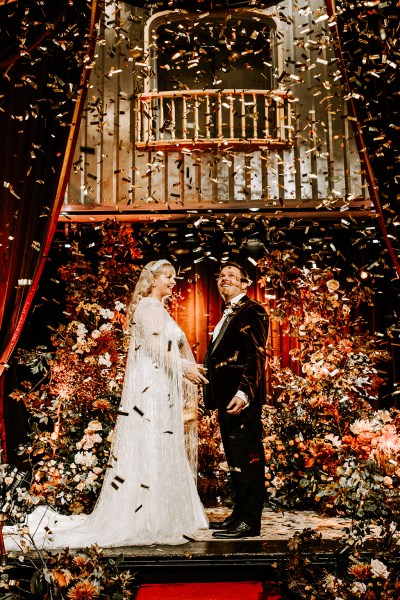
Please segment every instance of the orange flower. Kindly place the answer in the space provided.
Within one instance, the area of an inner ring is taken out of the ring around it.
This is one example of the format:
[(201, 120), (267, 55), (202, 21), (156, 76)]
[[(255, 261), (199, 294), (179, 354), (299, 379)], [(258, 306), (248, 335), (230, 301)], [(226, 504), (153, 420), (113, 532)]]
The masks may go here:
[(76, 555), (73, 559), (73, 564), (79, 568), (83, 568), (86, 565), (87, 559), (85, 556), (80, 555)]
[(359, 580), (364, 580), (368, 579), (371, 574), (371, 570), (369, 565), (365, 564), (355, 564), (349, 568), (348, 572)]
[(99, 597), (99, 593), (96, 587), (89, 581), (82, 581), (75, 584), (70, 590), (67, 597), (71, 600), (92, 600)]
[(101, 411), (109, 410), (111, 409), (111, 405), (109, 401), (106, 399), (99, 399), (95, 401), (94, 401), (92, 406), (94, 410), (103, 410)]
[(309, 456), (305, 456), (304, 459), (304, 464), (305, 468), (310, 468), (315, 465), (315, 461), (314, 457)]

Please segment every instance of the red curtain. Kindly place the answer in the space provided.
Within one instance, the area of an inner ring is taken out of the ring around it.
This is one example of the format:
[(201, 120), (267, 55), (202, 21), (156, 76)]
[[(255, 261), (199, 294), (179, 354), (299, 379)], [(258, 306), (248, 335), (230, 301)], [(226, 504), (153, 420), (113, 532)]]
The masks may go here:
[[(25, 1), (0, 6), (0, 124), (2, 153), (0, 166), (0, 379), (5, 376), (9, 359), (17, 342), (42, 272), (58, 218), (71, 165), (79, 121), (90, 71), (87, 67), (93, 54), (95, 38), (95, 26), (99, 16), (98, 1), (44, 0), (40, 3)], [(0, 438), (4, 461), (6, 457), (6, 439), (4, 423), (4, 381), (0, 380)]]

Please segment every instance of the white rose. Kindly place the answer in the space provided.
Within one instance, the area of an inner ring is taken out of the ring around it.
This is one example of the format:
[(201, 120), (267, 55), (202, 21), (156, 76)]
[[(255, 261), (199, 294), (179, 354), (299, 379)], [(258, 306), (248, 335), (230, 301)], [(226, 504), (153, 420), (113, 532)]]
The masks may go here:
[(359, 598), (360, 597), (366, 592), (367, 588), (365, 584), (361, 582), (355, 581), (351, 589), (351, 593), (355, 596)]
[(325, 283), (328, 289), (331, 293), (339, 289), (340, 285), (338, 281), (333, 279), (330, 280)]
[(119, 386), (118, 385), (115, 380), (111, 379), (108, 384), (108, 386), (111, 391), (115, 389), (115, 388)]
[(105, 319), (113, 319), (114, 315), (114, 312), (108, 309), (105, 309), (101, 308), (99, 312), (101, 317), (102, 316)]
[(87, 433), (90, 431), (97, 431), (102, 430), (102, 425), (99, 420), (94, 420), (90, 422), (89, 423), (86, 429), (85, 428), (85, 433)]
[(89, 472), (86, 478), (86, 483), (89, 485), (93, 484), (96, 480), (99, 477), (91, 471), (92, 472)]
[(99, 365), (103, 365), (107, 367), (109, 367), (113, 364), (112, 363), (110, 360), (110, 355), (107, 351), (104, 355), (100, 355), (98, 359), (98, 361)]
[(318, 351), (316, 352), (315, 352), (310, 356), (311, 362), (315, 363), (320, 361), (323, 360), (324, 356), (323, 356), (322, 352)]
[(331, 592), (335, 592), (337, 588), (341, 583), (341, 580), (337, 578), (334, 575), (330, 574), (325, 577), (325, 583), (324, 585), (325, 589)]
[(80, 464), (80, 465), (88, 467), (94, 466), (98, 463), (97, 457), (90, 452), (81, 452), (76, 454), (74, 458), (74, 462), (78, 465)]
[(275, 488), (280, 489), (284, 484), (284, 480), (278, 476), (275, 476), (271, 483)]
[(335, 434), (327, 434), (324, 438), (331, 442), (331, 444), (337, 448), (340, 448), (342, 444), (342, 443), (339, 437), (334, 435)]
[(371, 562), (371, 572), (373, 576), (382, 578), (386, 579), (389, 575), (389, 572), (384, 564), (380, 561), (376, 559), (372, 559)]

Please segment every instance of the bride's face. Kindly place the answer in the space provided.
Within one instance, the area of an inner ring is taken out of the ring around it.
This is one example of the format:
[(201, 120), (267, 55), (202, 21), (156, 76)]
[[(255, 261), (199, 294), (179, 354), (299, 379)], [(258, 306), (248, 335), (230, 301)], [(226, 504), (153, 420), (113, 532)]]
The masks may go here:
[(176, 284), (175, 277), (175, 270), (171, 267), (167, 266), (160, 274), (155, 275), (155, 285), (153, 289), (153, 295), (160, 299), (170, 295), (171, 297), (173, 289)]

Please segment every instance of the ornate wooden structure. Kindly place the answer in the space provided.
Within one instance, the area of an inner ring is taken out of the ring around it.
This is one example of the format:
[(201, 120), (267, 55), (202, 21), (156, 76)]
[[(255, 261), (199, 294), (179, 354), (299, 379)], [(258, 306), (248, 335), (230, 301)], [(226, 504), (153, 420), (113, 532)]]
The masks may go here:
[(153, 211), (170, 217), (181, 210), (261, 210), (275, 214), (279, 211), (292, 211), (293, 215), (316, 210), (317, 214), (358, 210), (370, 204), (352, 128), (352, 117), (348, 116), (338, 63), (331, 46), (329, 32), (332, 21), (322, 0), (314, 0), (301, 9), (294, 0), (286, 0), (262, 10), (244, 6), (238, 9), (206, 11), (162, 10), (151, 15), (143, 9), (123, 3), (108, 3), (105, 19), (101, 22), (95, 61), (87, 67), (92, 69), (88, 101), (61, 218), (95, 219), (102, 213), (121, 215), (130, 219), (151, 218)]

